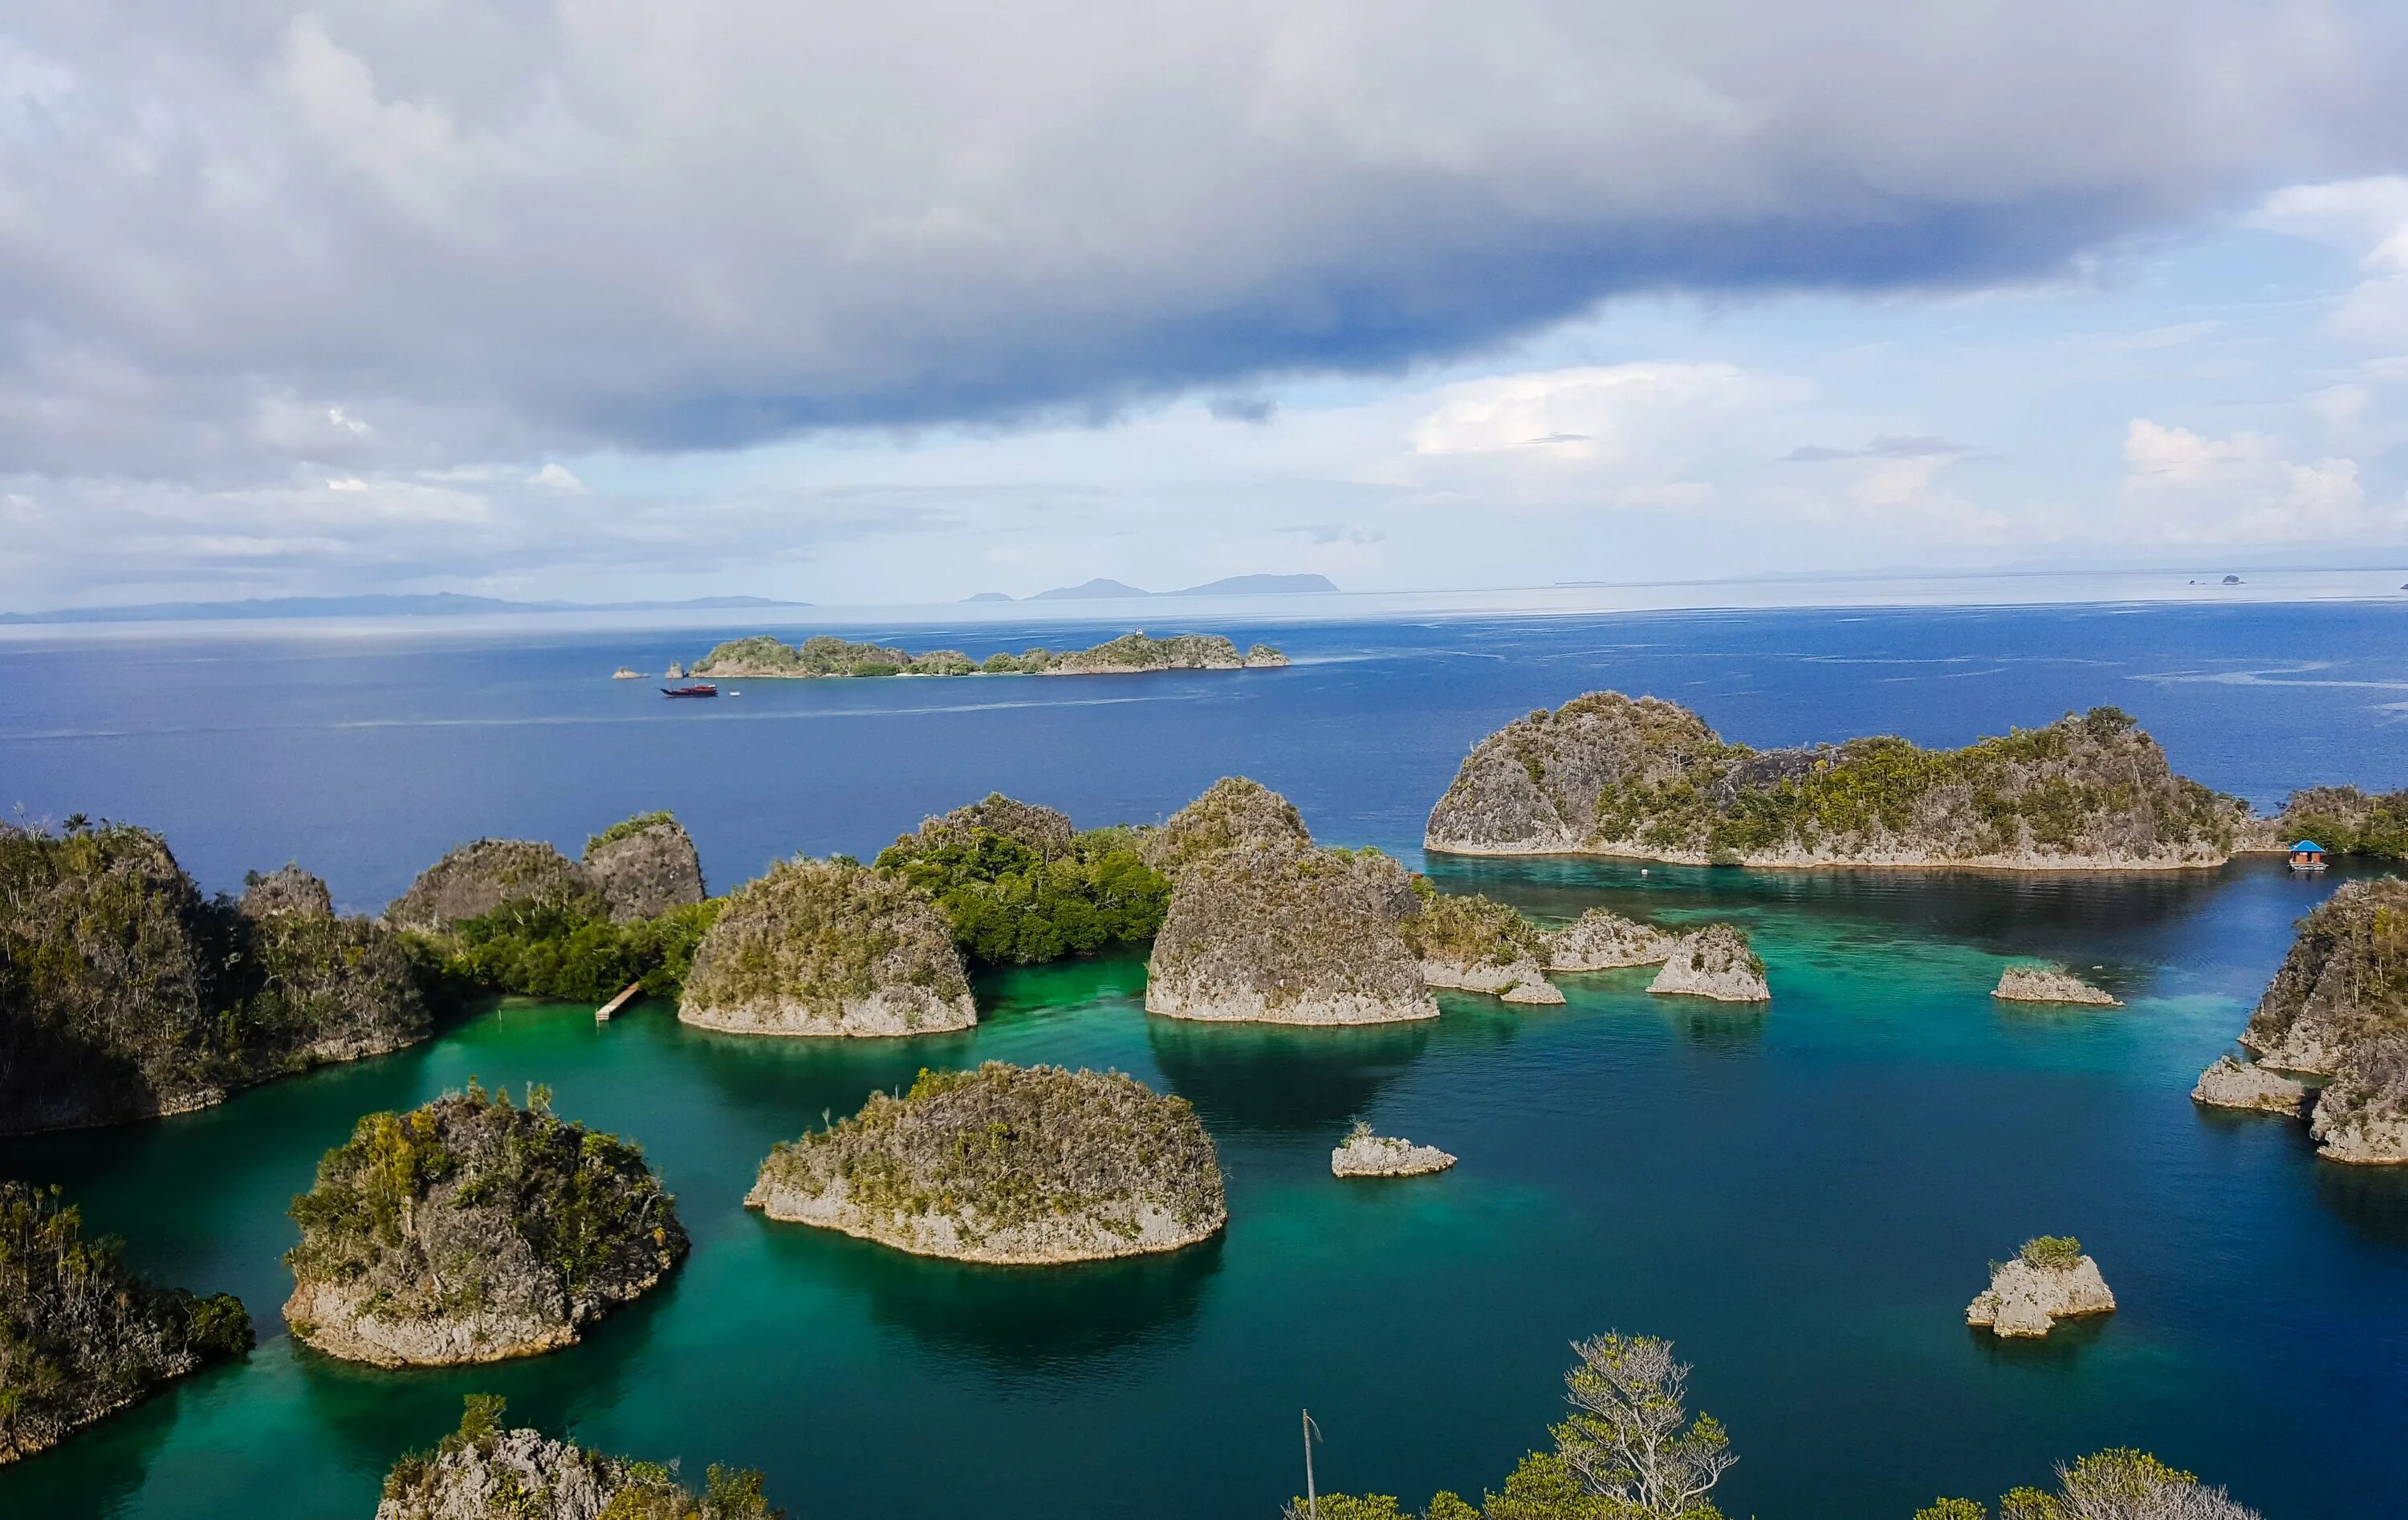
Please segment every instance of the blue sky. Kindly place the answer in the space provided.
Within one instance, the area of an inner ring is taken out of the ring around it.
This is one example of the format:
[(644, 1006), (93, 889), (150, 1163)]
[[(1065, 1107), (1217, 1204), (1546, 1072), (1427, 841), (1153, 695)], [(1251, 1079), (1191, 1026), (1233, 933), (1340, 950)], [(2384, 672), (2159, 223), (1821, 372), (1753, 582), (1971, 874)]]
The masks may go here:
[(792, 7), (748, 0), (289, 5), (104, 1), (0, 25), (0, 606), (435, 588), (586, 598), (751, 593), (840, 603), (939, 600), (1108, 576), (1159, 587), (1254, 570), (1317, 570), (1363, 591), (1924, 568), (2401, 563), (2408, 554), (2408, 22), (2392, 7), (2331, 4), (1941, 7), (1850, 0), (1777, 12), (1732, 5), (1226, 6)]

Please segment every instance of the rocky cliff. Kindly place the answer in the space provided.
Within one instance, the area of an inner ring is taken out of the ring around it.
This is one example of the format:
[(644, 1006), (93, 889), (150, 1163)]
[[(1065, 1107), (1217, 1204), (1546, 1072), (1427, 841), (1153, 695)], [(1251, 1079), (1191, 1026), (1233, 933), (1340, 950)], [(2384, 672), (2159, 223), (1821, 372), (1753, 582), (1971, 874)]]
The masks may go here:
[(2335, 1075), (2347, 1050), (2360, 1039), (2408, 1025), (2408, 882), (2395, 877), (2344, 883), (2298, 924), (2292, 947), (2255, 1009), (2240, 1041), (2261, 1064), (2276, 1069), (2328, 1076)]
[(2204, 1069), (2191, 1093), (2192, 1100), (2204, 1106), (2298, 1115), (2305, 1109), (2308, 1093), (2303, 1084), (2254, 1063), (2243, 1063), (2227, 1054)]
[(688, 1024), (733, 1032), (795, 1036), (904, 1036), (968, 1028), (976, 1023), (975, 1008), (949, 923), (926, 896), (898, 877), (853, 865), (797, 858), (735, 891), (698, 947), (683, 985), (679, 1017)]
[(450, 851), (386, 908), (383, 920), (394, 927), (437, 934), (465, 920), (482, 917), (506, 904), (530, 901), (558, 907), (578, 917), (608, 915), (609, 906), (591, 873), (546, 842), (481, 839)]
[(326, 913), (323, 884), (295, 869), (260, 880), (241, 907), (203, 897), (156, 834), (110, 824), (55, 834), (0, 825), (0, 1133), (111, 1123), (190, 1111), (220, 1101), (230, 1091), (314, 1064), (390, 1050), (425, 1036), (429, 1024), (398, 944), (380, 926)]
[(661, 811), (634, 816), (588, 839), (580, 863), (605, 901), (611, 921), (623, 924), (655, 918), (675, 909), (700, 904), (707, 895), (696, 850), (689, 834), (671, 813)]
[(388, 1472), (375, 1520), (782, 1520), (782, 1513), (767, 1505), (759, 1473), (710, 1467), (703, 1492), (696, 1494), (680, 1483), (675, 1466), (611, 1456), (531, 1429), (502, 1427), (506, 1405), (498, 1397), (469, 1396), (461, 1427), (432, 1451), (407, 1455)]
[(2112, 1312), (2117, 1306), (2093, 1258), (2080, 1252), (2078, 1241), (2070, 1237), (2043, 1237), (2026, 1243), (2016, 1259), (1993, 1265), (1990, 1286), (1969, 1304), (1966, 1319), (1970, 1326), (1986, 1327), (2000, 1338), (2035, 1338), (2046, 1336), (2058, 1319)]
[(1155, 1095), (1127, 1076), (988, 1063), (972, 1072), (923, 1073), (903, 1097), (876, 1094), (857, 1115), (773, 1150), (745, 1202), (776, 1219), (830, 1227), (916, 1254), (987, 1263), (1058, 1264), (1173, 1250), (1211, 1237), (1227, 1220), (1224, 1185), (1211, 1140), (1184, 1099)]
[(652, 1287), (684, 1255), (688, 1244), (673, 1205), (633, 1146), (552, 1116), (543, 1091), (531, 1088), (524, 1109), (472, 1085), (406, 1113), (377, 1113), (360, 1120), (350, 1141), (325, 1154), (312, 1188), (291, 1206), (302, 1237), (287, 1256), (296, 1285), (282, 1312), (296, 1338), (331, 1355), (384, 1366), (485, 1363), (573, 1344), (591, 1323)]
[(1646, 989), (1653, 994), (1687, 996), (1728, 1002), (1759, 1002), (1770, 999), (1764, 964), (1753, 952), (1746, 932), (1727, 923), (1714, 923), (1681, 936), (1668, 954), (1661, 970)]
[(1149, 965), (1145, 1006), (1153, 1013), (1177, 1018), (1323, 1025), (1378, 1023), (1435, 1017), (1439, 1011), (1401, 925), (1419, 907), (1405, 872), (1389, 858), (1374, 853), (1283, 849), (1231, 852), (1189, 864), (1179, 876)]
[(287, 913), (333, 915), (334, 908), (331, 894), (324, 882), (293, 862), (271, 873), (250, 872), (245, 878), (245, 891), (239, 901), (239, 911), (248, 917), (260, 918)]
[(900, 836), (881, 857), (881, 863), (898, 868), (913, 861), (949, 851), (978, 848), (987, 836), (997, 836), (1020, 844), (1041, 858), (1051, 859), (1069, 850), (1078, 835), (1069, 816), (1053, 808), (1021, 802), (998, 793), (990, 793), (985, 798), (939, 816), (925, 818), (914, 833)]
[(2121, 1001), (2062, 967), (2014, 966), (2005, 969), (1991, 996), (2000, 1000), (2035, 1003), (2121, 1007)]
[(1564, 996), (1544, 978), (1547, 943), (1538, 929), (1512, 908), (1480, 896), (1441, 895), (1416, 882), (1420, 910), (1403, 921), (1404, 938), (1419, 959), (1425, 982), (1429, 986), (1490, 994), (1512, 1002), (1549, 1005), (1563, 1004)]
[(2332, 1161), (2366, 1165), (2408, 1165), (2408, 1026), (2396, 1025), (2353, 1040), (2344, 1053), (2334, 1078), (2317, 1096), (2310, 1127), (2322, 1157)]
[(1221, 780), (1158, 826), (1143, 832), (1138, 848), (1148, 865), (1175, 882), (1187, 868), (1208, 859), (1237, 852), (1269, 853), (1309, 850), (1312, 841), (1299, 813), (1283, 796), (1243, 776)]
[(1676, 943), (1676, 936), (1601, 909), (1591, 909), (1572, 924), (1544, 934), (1546, 968), (1557, 972), (1590, 972), (1621, 968), (1662, 964), (1669, 958)]
[(72, 1433), (141, 1399), (163, 1384), (221, 1358), (240, 1355), (253, 1344), (251, 1322), (241, 1304), (229, 1294), (205, 1298), (152, 1285), (126, 1268), (116, 1241), (83, 1238), (79, 1213), (51, 1192), (7, 1180), (0, 1183), (0, 1466), (45, 1450)]
[(1899, 738), (1871, 738), (1789, 750), (1761, 751), (1725, 741), (1696, 714), (1670, 701), (1595, 692), (1516, 721), (1477, 744), (1428, 819), (1426, 848), (1468, 854), (1581, 853), (1757, 866), (1977, 866), (2025, 869), (2158, 868), (2212, 865), (2227, 859), (2248, 815), (2243, 804), (2172, 774), (2161, 750), (2123, 713), (2108, 707), (1953, 751), (1928, 750)]

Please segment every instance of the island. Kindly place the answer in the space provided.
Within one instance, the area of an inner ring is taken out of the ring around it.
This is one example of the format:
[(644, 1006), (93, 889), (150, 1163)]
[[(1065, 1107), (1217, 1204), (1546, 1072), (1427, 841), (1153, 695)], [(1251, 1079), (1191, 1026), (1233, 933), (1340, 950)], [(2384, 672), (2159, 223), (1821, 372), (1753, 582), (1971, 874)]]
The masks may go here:
[(407, 1454), (386, 1475), (374, 1520), (483, 1520), (506, 1514), (512, 1520), (772, 1520), (781, 1513), (766, 1499), (761, 1473), (710, 1465), (700, 1495), (681, 1483), (676, 1466), (608, 1455), (567, 1441), (555, 1441), (530, 1427), (505, 1428), (507, 1403), (498, 1396), (468, 1395), (460, 1425), (432, 1450)]
[(614, 670), (611, 679), (621, 681), (645, 679), (644, 673), (628, 667), (622, 666)]
[(1144, 831), (1119, 826), (1080, 831), (1057, 810), (991, 793), (985, 799), (924, 821), (916, 832), (901, 836), (875, 859), (875, 869), (895, 874), (936, 901), (965, 959), (976, 965), (1033, 964), (1151, 939), (1160, 927), (1168, 902), (1169, 882), (1146, 862)]
[(1991, 996), (1998, 1000), (2046, 1004), (2122, 1007), (2120, 1000), (2060, 966), (2014, 966), (2005, 969)]
[(1693, 997), (1724, 1002), (1753, 1003), (1770, 999), (1764, 963), (1753, 952), (1747, 932), (1729, 923), (1713, 923), (1678, 937), (1665, 959), (1662, 968), (1646, 990), (1652, 994)]
[(1036, 646), (1017, 653), (997, 652), (979, 661), (957, 650), (937, 650), (915, 653), (901, 648), (819, 635), (792, 646), (766, 634), (719, 643), (685, 672), (695, 680), (924, 676), (1135, 674), (1176, 670), (1239, 670), (1285, 667), (1289, 662), (1280, 650), (1259, 642), (1241, 652), (1226, 636), (1184, 634), (1154, 638), (1138, 630), (1084, 650), (1059, 652)]
[(1376, 1136), (1367, 1121), (1357, 1120), (1344, 1141), (1332, 1151), (1331, 1170), (1337, 1177), (1406, 1177), (1430, 1174), (1452, 1168), (1458, 1158), (1433, 1146), (1418, 1145), (1400, 1138)]
[(2048, 1335), (2057, 1320), (2113, 1312), (2117, 1305), (2093, 1258), (2084, 1254), (2075, 1238), (2042, 1236), (2025, 1242), (2015, 1259), (1992, 1265), (1990, 1286), (1971, 1302), (1965, 1322), (2004, 1339), (2039, 1338)]
[(2203, 1070), (2190, 1096), (2195, 1102), (2204, 1106), (2284, 1114), (2297, 1118), (2306, 1109), (2308, 1091), (2304, 1084), (2255, 1063), (2244, 1063), (2228, 1053)]
[(1418, 911), (1403, 921), (1404, 939), (1418, 958), (1424, 981), (1427, 986), (1490, 994), (1511, 1004), (1562, 1005), (1566, 998), (1543, 975), (1548, 945), (1541, 932), (1516, 911), (1481, 896), (1446, 895), (1436, 892), (1425, 879), (1415, 878), (1412, 884), (1419, 902)]
[(454, 848), (417, 877), (408, 890), (385, 908), (384, 920), (394, 927), (437, 934), (509, 906), (627, 924), (704, 901), (706, 893), (697, 853), (685, 828), (666, 810), (633, 815), (589, 839), (580, 860), (571, 861), (553, 846), (543, 841), (483, 839)]
[(2372, 795), (2356, 786), (2321, 786), (2294, 791), (2276, 818), (2261, 848), (2285, 851), (2291, 842), (2308, 839), (2321, 844), (2329, 853), (2361, 855), (2397, 860), (2408, 859), (2408, 789)]
[(254, 1338), (250, 1317), (239, 1301), (226, 1293), (205, 1297), (153, 1285), (127, 1267), (117, 1240), (84, 1237), (79, 1211), (63, 1202), (59, 1191), (0, 1180), (0, 1466), (49, 1449), (76, 1431), (140, 1401), (165, 1383), (251, 1350)]
[(1407, 1021), (1439, 1016), (1402, 924), (1417, 908), (1408, 876), (1394, 861), (1374, 852), (1308, 850), (1231, 851), (1190, 864), (1178, 878), (1148, 968), (1145, 1006), (1150, 1013), (1180, 1019), (1334, 1025)]
[(523, 1108), (474, 1083), (405, 1113), (379, 1112), (360, 1119), (349, 1141), (324, 1154), (312, 1187), (290, 1207), (301, 1240), (285, 1256), (296, 1282), (283, 1314), (296, 1339), (333, 1356), (386, 1367), (480, 1363), (544, 1353), (574, 1343), (593, 1322), (653, 1287), (684, 1256), (689, 1242), (667, 1195), (633, 1145), (552, 1115), (547, 1091), (530, 1085)]
[(431, 1024), (401, 942), (378, 924), (334, 915), (324, 883), (294, 867), (253, 882), (242, 903), (203, 896), (159, 835), (132, 825), (75, 819), (59, 832), (0, 824), (0, 1133), (20, 1133), (153, 1118), (211, 1106), (238, 1089), (322, 1064), (388, 1052), (427, 1037)]
[(1477, 744), (1430, 814), (1424, 842), (1431, 852), (1481, 855), (1581, 854), (1764, 867), (1984, 867), (2030, 870), (2182, 868), (2222, 864), (2243, 841), (2251, 818), (2245, 804), (2173, 774), (2161, 749), (2123, 711), (2104, 707), (1956, 750), (1929, 750), (1892, 736), (1766, 752), (1724, 740), (1692, 710), (1669, 701), (1600, 691), (1514, 721)]
[(1662, 964), (1670, 958), (1677, 938), (1657, 928), (1600, 909), (1590, 909), (1571, 924), (1543, 934), (1546, 969), (1555, 972), (1590, 972), (1625, 968)]
[(1126, 1075), (989, 1062), (973, 1071), (923, 1072), (901, 1097), (877, 1093), (856, 1115), (773, 1149), (745, 1201), (772, 1219), (828, 1227), (917, 1255), (991, 1264), (1060, 1264), (1171, 1251), (1204, 1240), (1223, 1229), (1227, 1216), (1223, 1177), (1212, 1143), (1185, 1099), (1157, 1095)]
[(1309, 850), (1313, 843), (1299, 813), (1283, 796), (1246, 777), (1225, 777), (1140, 839), (1139, 850), (1146, 864), (1174, 883), (1194, 865), (1236, 852), (1281, 853)]
[(818, 861), (800, 857), (783, 862), (730, 896), (696, 948), (682, 987), (678, 1017), (689, 1025), (727, 1032), (794, 1037), (901, 1037), (970, 1028), (978, 1018), (951, 924), (929, 897), (900, 876), (841, 860)]

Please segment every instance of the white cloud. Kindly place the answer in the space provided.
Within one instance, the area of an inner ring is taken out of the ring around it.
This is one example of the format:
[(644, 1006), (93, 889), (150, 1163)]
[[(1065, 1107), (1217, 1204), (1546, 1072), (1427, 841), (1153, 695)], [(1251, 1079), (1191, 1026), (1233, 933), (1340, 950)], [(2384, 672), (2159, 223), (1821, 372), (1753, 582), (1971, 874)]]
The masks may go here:
[(2395, 176), (2289, 187), (2268, 198), (2254, 220), (2260, 226), (2360, 252), (2361, 280), (2337, 302), (2326, 323), (2335, 337), (2359, 342), (2390, 344), (2408, 339), (2408, 176)]
[(2265, 544), (2365, 541), (2408, 533), (2408, 504), (2370, 508), (2356, 461), (2334, 456), (2300, 464), (2284, 457), (2277, 439), (2245, 429), (2219, 438), (2141, 418), (2130, 422), (2124, 447), (2127, 473), (2121, 496), (2123, 535), (2145, 542)]
[(1411, 445), (1420, 454), (1522, 452), (1537, 458), (1602, 465), (1625, 464), (1668, 423), (1727, 415), (1777, 396), (1787, 389), (1752, 376), (1728, 364), (1634, 364), (1496, 377), (1452, 385), (1412, 429)]
[(580, 479), (558, 462), (549, 462), (528, 478), (528, 483), (568, 494), (584, 494), (586, 488)]
[(325, 481), (327, 489), (337, 492), (351, 493), (362, 493), (369, 489), (366, 481), (356, 477), (331, 478)]

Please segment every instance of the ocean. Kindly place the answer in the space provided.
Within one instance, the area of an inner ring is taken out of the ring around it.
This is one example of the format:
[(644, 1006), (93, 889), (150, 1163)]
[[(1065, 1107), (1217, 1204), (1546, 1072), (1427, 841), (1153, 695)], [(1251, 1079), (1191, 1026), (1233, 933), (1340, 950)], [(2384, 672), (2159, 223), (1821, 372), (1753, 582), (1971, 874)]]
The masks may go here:
[[(2052, 878), (1422, 859), (1421, 824), (1468, 747), (1512, 717), (1601, 687), (1681, 700), (1730, 738), (1766, 746), (1878, 731), (1949, 745), (2105, 702), (2135, 713), (2186, 774), (2265, 806), (2316, 782), (2408, 786), (2408, 608), (2267, 603), (1182, 623), (1287, 649), (1287, 671), (1111, 678), (732, 683), (718, 702), (672, 702), (609, 671), (694, 659), (724, 631), (413, 627), (46, 631), (0, 642), (0, 807), (34, 821), (100, 815), (158, 827), (206, 889), (297, 859), (352, 910), (375, 911), (449, 846), (481, 835), (548, 839), (566, 849), (629, 812), (673, 808), (722, 891), (793, 852), (871, 853), (921, 819), (998, 789), (1094, 824), (1160, 819), (1222, 774), (1247, 773), (1288, 795), (1324, 842), (1383, 847), (1456, 888), (1565, 918), (1598, 904), (1676, 923), (1732, 917), (1753, 932), (1776, 996), (1761, 1014), (1666, 1006), (1635, 972), (1565, 979), (1567, 1008), (1535, 1012), (1447, 993), (1435, 1024), (1361, 1031), (1212, 1028), (1146, 1018), (1140, 958), (1114, 955), (982, 978), (978, 1030), (924, 1040), (825, 1046), (688, 1032), (657, 1004), (597, 1028), (584, 1009), (509, 1004), (411, 1051), (253, 1090), (213, 1111), (148, 1125), (0, 1142), (0, 1173), (58, 1183), (161, 1280), (243, 1296), (263, 1345), (0, 1475), (0, 1513), (173, 1516), (367, 1514), (393, 1457), (450, 1427), (465, 1391), (503, 1392), (520, 1418), (633, 1456), (758, 1467), (793, 1514), (1269, 1516), (1301, 1486), (1297, 1411), (1313, 1412), (1323, 1489), (1478, 1493), (1547, 1438), (1572, 1339), (1611, 1329), (1671, 1336), (1742, 1458), (1718, 1493), (1727, 1513), (1781, 1520), (1902, 1519), (1941, 1492), (1991, 1498), (2088, 1450), (2137, 1444), (2224, 1484), (2273, 1519), (2408, 1512), (2394, 1432), (2408, 1426), (2408, 1176), (2319, 1164), (2297, 1126), (2197, 1111), (2187, 1087), (2239, 1029), (2301, 913), (2358, 867), (2302, 882), (2265, 859), (2182, 875)], [(563, 1354), (484, 1369), (382, 1373), (297, 1352), (280, 1328), (289, 1200), (361, 1113), (419, 1101), (468, 1081), (550, 1083), (560, 1112), (640, 1141), (677, 1196), (696, 1250), (668, 1284)], [(974, 1269), (758, 1219), (739, 1200), (767, 1147), (930, 1067), (998, 1059), (1118, 1068), (1196, 1103), (1229, 1174), (1231, 1226), (1220, 1240), (1165, 1258), (1061, 1269)], [(2010, 1347), (1961, 1324), (1989, 1262), (2039, 1232), (2079, 1234), (2122, 1302), (2113, 1317)], [(1326, 1154), (1355, 1116), (1463, 1157), (1441, 1177), (1384, 1185), (1336, 1182)], [(1986, 996), (2008, 957), (2066, 959), (2127, 999), (2114, 1013), (2014, 1011)], [(1127, 624), (844, 627), (916, 649), (1082, 645)]]

